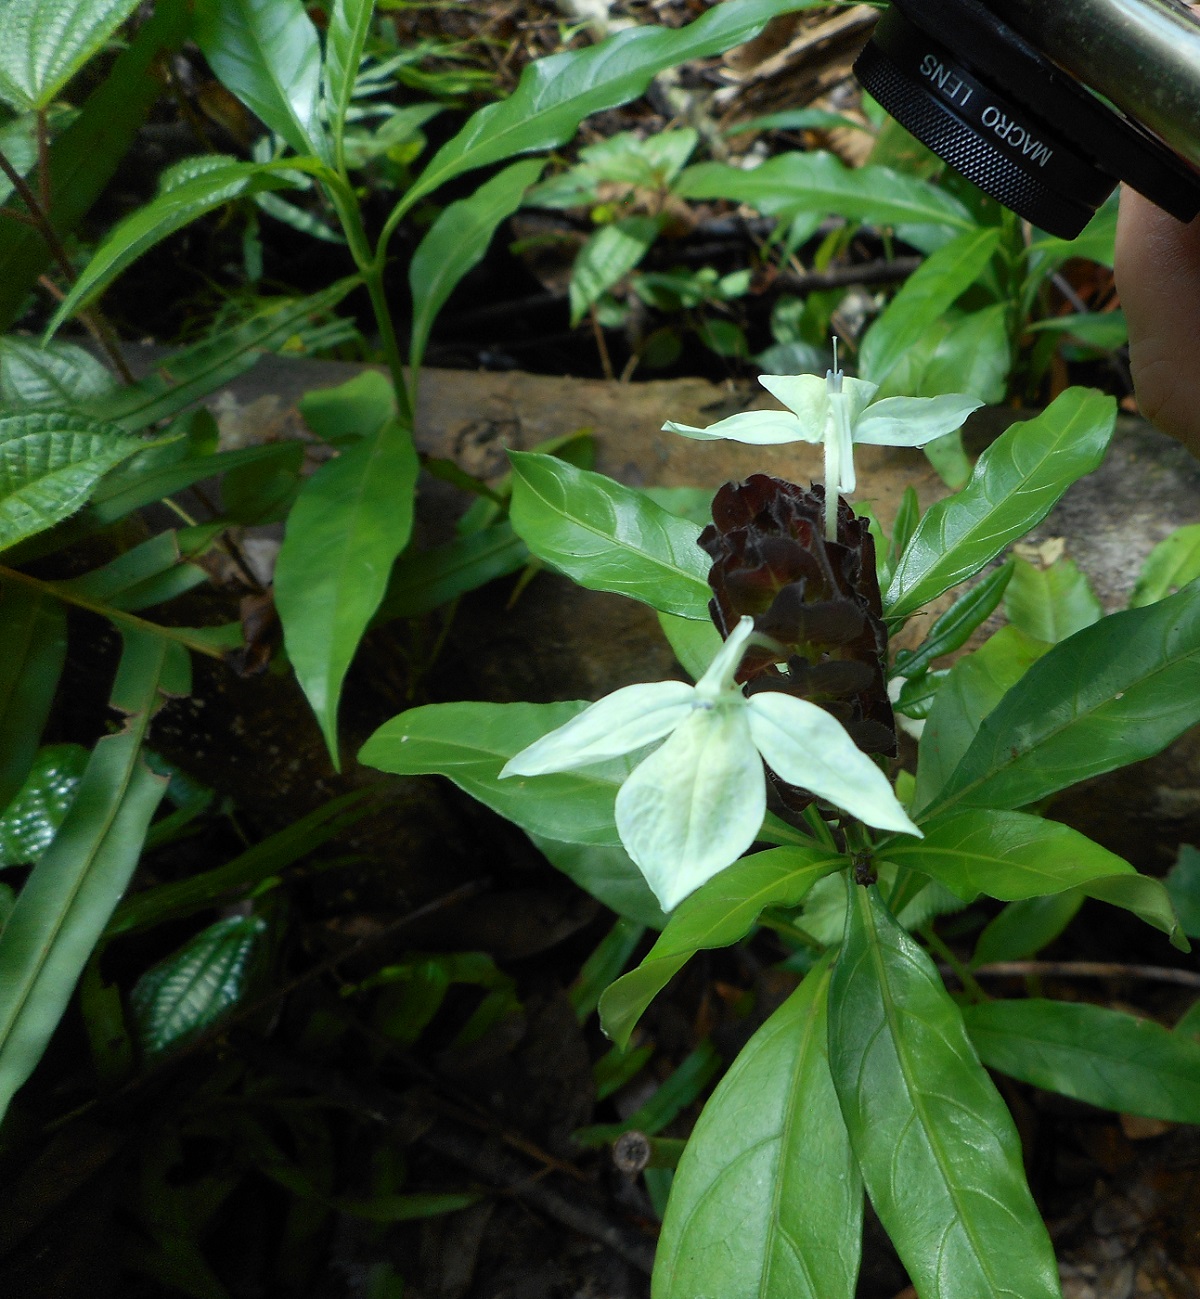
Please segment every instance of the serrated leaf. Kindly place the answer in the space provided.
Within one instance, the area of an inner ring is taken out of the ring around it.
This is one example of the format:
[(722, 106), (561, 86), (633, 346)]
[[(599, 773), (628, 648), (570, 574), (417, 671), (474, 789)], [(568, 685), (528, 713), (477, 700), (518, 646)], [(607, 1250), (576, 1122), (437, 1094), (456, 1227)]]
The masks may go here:
[(19, 791), (0, 817), (0, 867), (37, 862), (50, 845), (74, 800), (76, 792), (89, 758), (88, 750), (77, 744), (59, 744), (43, 747), (35, 755), (29, 774)]
[(1014, 425), (983, 453), (964, 491), (929, 508), (895, 571), (884, 598), (884, 610), (893, 618), (909, 615), (946, 590), (973, 575), (1046, 516), (1071, 484), (1100, 465), (1115, 427), (1115, 401), (1090, 389), (1069, 388), (1035, 420)]
[(416, 249), (409, 266), (409, 281), (413, 302), (409, 366), (414, 374), (419, 370), (435, 318), (458, 283), (484, 257), (499, 224), (519, 208), (525, 190), (536, 180), (545, 165), (544, 160), (527, 160), (510, 166), (480, 186), (475, 193), (444, 208)]
[(701, 528), (658, 507), (643, 494), (599, 474), (579, 469), (549, 455), (510, 452), (513, 469), (512, 525), (533, 554), (589, 589), (612, 591), (637, 599), (660, 611), (707, 621), (711, 592), (707, 580), (709, 560), (697, 543)]
[(47, 328), (47, 337), (53, 335), (75, 312), (99, 295), (108, 285), (148, 249), (201, 216), (231, 200), (268, 190), (290, 187), (294, 182), (280, 170), (254, 163), (231, 161), (202, 171), (162, 193), (121, 221), (104, 239), (56, 311)]
[(142, 975), (129, 996), (143, 1051), (150, 1055), (162, 1053), (174, 1044), (212, 1024), (241, 998), (248, 964), (257, 940), (267, 926), (261, 918), (253, 916), (231, 916), (212, 924), (172, 955)]
[(137, 0), (8, 0), (3, 9), (4, 39), (0, 44), (0, 95), (18, 110), (46, 109), (78, 70), (96, 53), (137, 8)]
[(337, 712), (343, 680), (360, 640), (385, 593), (392, 564), (411, 536), (415, 487), (419, 463), (410, 431), (392, 418), (321, 467), (304, 485), (290, 513), (275, 570), (274, 591), (288, 653), (298, 679), (316, 715), (334, 763), (338, 765)]
[(0, 586), (0, 807), (7, 807), (28, 777), (51, 706), (66, 657), (67, 629), (65, 606), (44, 592), (9, 581)]
[(829, 1060), (846, 1127), (873, 1205), (923, 1299), (1061, 1299), (1053, 1248), (1025, 1181), (1019, 1136), (1007, 1109), (971, 1047), (960, 1012), (946, 992), (928, 955), (897, 925), (872, 890), (853, 887), (843, 947), (834, 970), (829, 997)]
[(715, 876), (684, 900), (673, 913), (662, 934), (637, 968), (618, 979), (600, 998), (600, 1013), (605, 1032), (619, 1047), (625, 1047), (636, 1023), (655, 996), (697, 951), (733, 945), (748, 934), (762, 912), (772, 906), (793, 907), (799, 904), (818, 880), (849, 863), (844, 856), (817, 846), (782, 847), (744, 857)]
[(606, 292), (639, 264), (657, 237), (660, 227), (657, 219), (642, 214), (622, 218), (595, 231), (578, 251), (573, 264), (569, 295), (572, 327), (577, 325), (591, 307)]
[(676, 1171), (657, 1252), (652, 1289), (654, 1299), (693, 1299), (700, 1294), (717, 1294), (726, 1299), (853, 1299), (859, 1266), (863, 1205), (862, 1182), (850, 1148), (829, 1071), (826, 1043), (828, 964), (811, 970), (800, 987), (746, 1045), (705, 1106)]
[[(198, 0), (194, 27), (196, 39), (212, 69), (225, 87), (301, 155), (320, 153), (321, 140), (317, 114), (321, 73), (320, 47), (316, 28), (299, 0)], [(343, 53), (348, 53), (345, 41), (338, 44)]]
[(57, 340), (43, 347), (33, 340), (14, 335), (5, 335), (0, 340), (0, 399), (5, 406), (29, 408), (54, 406), (60, 409), (71, 409), (105, 396), (116, 389), (118, 383), (105, 367), (83, 348)]
[(1158, 1023), (1098, 1006), (1039, 999), (1019, 1001), (997, 1001), (965, 1008), (964, 1017), (972, 1041), (986, 1065), (1023, 1081), (1107, 1109), (1180, 1123), (1200, 1124), (1200, 1043), (1185, 1034), (1172, 1033)]
[(106, 471), (139, 449), (141, 444), (118, 427), (78, 416), (38, 412), (0, 418), (0, 549), (7, 548), (66, 519), (83, 505), (92, 489)]

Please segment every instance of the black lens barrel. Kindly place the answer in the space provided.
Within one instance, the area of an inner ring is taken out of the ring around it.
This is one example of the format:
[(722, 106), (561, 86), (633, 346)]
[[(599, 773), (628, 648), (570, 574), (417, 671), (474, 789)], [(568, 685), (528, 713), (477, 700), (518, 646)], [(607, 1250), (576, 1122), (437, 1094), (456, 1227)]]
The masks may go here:
[(916, 137), (991, 196), (1044, 230), (1067, 239), (1077, 235), (1121, 179), (1184, 221), (1200, 212), (1200, 175), (1159, 142), (1089, 93), (976, 0), (898, 0), (881, 19), (854, 68), (864, 87)]

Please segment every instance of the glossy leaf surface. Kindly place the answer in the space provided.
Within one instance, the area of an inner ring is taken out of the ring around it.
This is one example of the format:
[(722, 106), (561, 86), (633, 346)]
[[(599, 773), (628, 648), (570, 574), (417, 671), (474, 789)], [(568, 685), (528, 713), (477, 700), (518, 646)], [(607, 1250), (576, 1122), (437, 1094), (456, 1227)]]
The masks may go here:
[(629, 759), (617, 759), (576, 772), (499, 780), (499, 771), (511, 757), (588, 707), (583, 702), (547, 704), (450, 703), (424, 706), (402, 713), (379, 728), (359, 752), (359, 761), (396, 774), (442, 774), (481, 802), (530, 833), (565, 842), (620, 847), (613, 813), (617, 790), (633, 766)]
[(105, 472), (140, 448), (138, 441), (114, 426), (77, 416), (53, 413), (33, 413), (0, 418), (0, 549), (4, 549), (65, 519), (82, 506), (95, 484)]
[(964, 1015), (971, 1039), (986, 1065), (1021, 1080), (1103, 1108), (1179, 1123), (1200, 1123), (1200, 1043), (1184, 1034), (1175, 1034), (1155, 1022), (1091, 1004), (1032, 999), (1021, 1001), (995, 1001), (965, 1008)]
[(927, 954), (897, 925), (872, 890), (853, 887), (843, 947), (834, 970), (829, 999), (829, 1060), (846, 1127), (873, 1205), (923, 1299), (1059, 1299), (1058, 1271), (1051, 1244), (1025, 1180), (1020, 1141), (1009, 1112), (978, 1060), (956, 1008)]
[(826, 999), (830, 970), (825, 962), (809, 973), (801, 986), (746, 1045), (705, 1106), (675, 1174), (657, 1254), (652, 1289), (653, 1299), (693, 1299), (700, 1294), (718, 1294), (727, 1299), (853, 1299), (859, 1266), (863, 1205), (862, 1186), (829, 1072), (826, 1041)]
[(748, 934), (766, 907), (796, 907), (818, 880), (849, 863), (844, 856), (815, 845), (777, 848), (742, 858), (717, 875), (678, 905), (658, 941), (637, 968), (618, 979), (600, 998), (600, 1014), (605, 1033), (620, 1046), (625, 1046), (641, 1014), (671, 978), (697, 951), (732, 945)]
[(393, 561), (408, 542), (412, 530), (414, 492), (419, 463), (410, 432), (395, 420), (387, 420), (374, 432), (347, 448), (308, 479), (291, 511), (276, 566), (274, 590), (288, 653), (299, 681), (319, 721), (330, 752), (337, 764), (337, 713), (342, 683), (360, 640), (384, 595)]
[(8, 0), (3, 8), (4, 38), (0, 45), (0, 96), (18, 110), (46, 109), (74, 74), (100, 49), (137, 7), (137, 0)]
[(1012, 581), (1005, 595), (1005, 606), (1010, 622), (1035, 639), (1053, 644), (1098, 621), (1103, 615), (1103, 609), (1086, 578), (1071, 559), (1063, 558), (1042, 569), (1018, 557)]
[[(301, 155), (318, 152), (319, 126), (317, 119), (321, 64), (320, 47), (316, 29), (300, 0), (197, 0), (194, 34), (211, 68), (225, 87)], [(339, 40), (338, 49), (348, 58), (347, 42)]]
[(116, 380), (105, 367), (88, 352), (73, 344), (57, 341), (43, 347), (30, 339), (11, 334), (0, 337), (0, 398), (6, 407), (56, 407), (71, 409), (112, 392), (117, 386)]
[(89, 757), (88, 751), (77, 744), (57, 744), (39, 748), (24, 784), (0, 817), (0, 867), (36, 862), (50, 845), (74, 800), (77, 789)]
[(701, 529), (654, 504), (644, 494), (550, 456), (531, 453), (509, 453), (513, 468), (512, 524), (532, 553), (589, 589), (611, 591), (637, 599), (661, 611), (707, 621), (711, 592), (707, 580), (709, 559), (696, 543)]
[(1092, 390), (1073, 388), (1064, 393), (1036, 419), (1013, 426), (983, 453), (967, 486), (958, 495), (933, 505), (925, 515), (898, 565), (884, 598), (884, 611), (894, 618), (910, 614), (949, 588), (971, 576), (1042, 519), (1075, 480), (1100, 465), (1115, 427), (1115, 402)]
[(326, 116), (336, 147), (340, 150), (347, 115), (361, 63), (374, 9), (374, 0), (332, 0), (326, 36), (323, 76)]
[(267, 926), (260, 917), (234, 915), (216, 922), (140, 977), (129, 996), (143, 1051), (151, 1055), (161, 1053), (177, 1042), (212, 1024), (242, 996), (247, 967), (257, 939)]

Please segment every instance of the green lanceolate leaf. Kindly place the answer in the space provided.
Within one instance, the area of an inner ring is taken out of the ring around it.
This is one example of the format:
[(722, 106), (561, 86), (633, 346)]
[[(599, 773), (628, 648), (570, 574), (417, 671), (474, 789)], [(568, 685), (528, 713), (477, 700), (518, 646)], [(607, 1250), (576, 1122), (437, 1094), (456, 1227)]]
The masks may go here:
[(414, 494), (419, 463), (409, 430), (392, 418), (317, 471), (302, 489), (290, 515), (275, 571), (275, 598), (291, 663), (320, 724), (331, 755), (337, 765), (337, 711), (343, 679), (362, 636), (384, 595), (393, 561), (407, 543), (412, 531)]
[(395, 412), (395, 398), (390, 382), (381, 372), (366, 371), (340, 385), (308, 391), (299, 399), (298, 407), (307, 425), (318, 437), (334, 446), (341, 446), (376, 432)]
[(1200, 583), (1148, 607), (1116, 613), (1075, 634), (1039, 659), (988, 715), (946, 784), (924, 811), (925, 820), (956, 804), (1013, 808), (1028, 805), (1079, 781), (1154, 755), (1200, 718)]
[(660, 625), (679, 662), (694, 680), (699, 680), (710, 665), (723, 644), (720, 634), (712, 623), (660, 612), (658, 616)]
[(527, 832), (531, 840), (548, 861), (581, 888), (616, 913), (640, 924), (660, 929), (666, 924), (666, 916), (640, 872), (623, 847), (570, 843)]
[(1200, 576), (1200, 523), (1178, 529), (1156, 546), (1147, 559), (1129, 601), (1130, 608), (1140, 608), (1160, 600)]
[(936, 620), (920, 647), (914, 651), (902, 651), (896, 655), (895, 668), (896, 674), (914, 677), (929, 668), (936, 659), (962, 647), (998, 606), (1013, 575), (1013, 565), (1008, 563), (988, 574), (955, 601), (953, 606)]
[(323, 74), (326, 116), (328, 125), (334, 140), (339, 162), (341, 166), (343, 136), (347, 112), (351, 102), (374, 10), (374, 0), (333, 0), (327, 28)]
[(1039, 568), (1022, 559), (1016, 559), (1013, 578), (1005, 597), (1005, 606), (1010, 622), (1035, 639), (1053, 644), (1098, 621), (1103, 615), (1103, 609), (1085, 577), (1071, 559), (1061, 558), (1046, 568)]
[[(320, 153), (320, 127), (317, 115), (321, 70), (320, 49), (317, 31), (300, 0), (197, 0), (194, 34), (211, 68), (225, 87), (301, 155)], [(338, 43), (344, 53), (349, 53), (344, 42)]]
[(139, 449), (141, 444), (117, 427), (78, 416), (38, 412), (0, 418), (0, 549), (4, 549), (65, 519), (82, 506), (95, 484), (106, 471)]
[(882, 225), (936, 224), (960, 231), (974, 230), (975, 223), (965, 208), (948, 193), (924, 181), (875, 165), (847, 168), (834, 154), (787, 152), (749, 171), (722, 163), (701, 163), (684, 170), (674, 188), (681, 197), (698, 200), (726, 199), (748, 204), (767, 215), (792, 215), (804, 211), (818, 211)]
[(88, 750), (77, 744), (58, 744), (44, 747), (37, 752), (26, 781), (0, 818), (0, 867), (36, 862), (50, 845), (72, 804), (89, 757)]
[(91, 354), (73, 344), (57, 341), (43, 347), (32, 340), (15, 335), (0, 337), (0, 400), (8, 407), (26, 408), (55, 406), (61, 409), (74, 409), (107, 395), (117, 387), (116, 379)]
[(208, 168), (170, 188), (120, 222), (102, 242), (48, 324), (47, 337), (53, 334), (72, 314), (96, 297), (120, 274), (151, 247), (203, 215), (234, 199), (294, 184), (279, 170), (253, 163), (230, 160)]
[(1093, 1005), (1034, 999), (1023, 1001), (996, 1001), (966, 1008), (963, 1013), (971, 1039), (985, 1064), (1012, 1077), (1107, 1109), (1180, 1123), (1200, 1123), (1200, 1042), (1186, 1035), (1172, 1033), (1157, 1023)]
[(44, 592), (12, 582), (0, 585), (0, 807), (7, 808), (28, 777), (53, 700), (65, 660), (67, 644), (66, 608)]
[(574, 262), (570, 286), (571, 325), (576, 325), (607, 290), (611, 288), (638, 265), (657, 237), (660, 227), (658, 220), (650, 216), (636, 215), (623, 218), (602, 227), (590, 236), (578, 253)]
[(137, 0), (8, 0), (3, 9), (4, 38), (0, 45), (0, 96), (18, 110), (47, 109), (70, 79), (100, 49), (137, 7)]
[(966, 232), (931, 255), (903, 286), (893, 301), (865, 335), (859, 357), (859, 376), (879, 385), (883, 385), (909, 351), (917, 345), (935, 323), (980, 276), (994, 256), (999, 245), (1001, 233), (998, 228), (985, 227)]
[(1182, 845), (1175, 863), (1166, 877), (1165, 884), (1184, 930), (1190, 937), (1200, 939), (1200, 850), (1190, 845)]
[(1016, 901), (1005, 907), (982, 931), (971, 960), (972, 968), (999, 961), (1020, 960), (1034, 955), (1059, 937), (1077, 914), (1084, 900), (1084, 894), (1078, 890), (1069, 890), (1062, 893)]
[(652, 1287), (653, 1299), (690, 1299), (710, 1293), (725, 1299), (853, 1299), (859, 1266), (863, 1207), (862, 1186), (830, 1076), (826, 1042), (828, 964), (824, 962), (809, 972), (799, 990), (753, 1035), (707, 1103), (676, 1170), (658, 1248)]
[(848, 864), (846, 857), (816, 845), (809, 847), (783, 847), (744, 857), (715, 876), (679, 905), (655, 945), (636, 969), (618, 979), (600, 998), (600, 1013), (605, 1032), (619, 1046), (624, 1047), (642, 1013), (664, 986), (696, 951), (728, 946), (744, 938), (767, 907), (796, 907), (818, 880)]
[(167, 779), (152, 773), (141, 758), (141, 743), (164, 693), (187, 693), (190, 672), (185, 650), (160, 638), (125, 631), (125, 647), (110, 702), (126, 719), (122, 730), (97, 742), (69, 812), (51, 845), (28, 878), (0, 938), (0, 1107), (4, 1107), (34, 1068), (67, 1005), (78, 978), (134, 870), (150, 820), (165, 791)]
[(751, 38), (773, 16), (812, 7), (818, 0), (744, 0), (740, 4), (716, 6), (690, 25), (674, 30), (653, 24), (623, 30), (595, 47), (536, 60), (527, 66), (513, 94), (474, 113), (460, 132), (438, 151), (403, 200), (404, 211), (457, 174), (522, 153), (556, 147), (570, 138), (583, 118), (640, 96), (655, 75), (682, 62), (719, 53)]
[(257, 940), (266, 927), (263, 919), (253, 916), (231, 916), (212, 924), (168, 958), (144, 973), (132, 989), (130, 1001), (143, 1051), (150, 1055), (161, 1053), (175, 1043), (212, 1024), (241, 998), (247, 967)]
[(709, 559), (696, 543), (701, 529), (657, 506), (644, 495), (599, 474), (579, 469), (549, 455), (510, 452), (513, 469), (512, 525), (533, 554), (589, 589), (615, 592), (637, 599), (660, 611), (694, 619), (707, 619)]
[(829, 1056), (831, 1071), (852, 1145), (873, 1205), (923, 1299), (1060, 1299), (1054, 1252), (1023, 1175), (1020, 1141), (1011, 1117), (971, 1046), (959, 1011), (946, 992), (928, 955), (897, 925), (872, 890), (853, 887), (843, 947), (834, 970), (829, 997)]
[(457, 284), (484, 257), (498, 226), (519, 207), (525, 190), (536, 181), (545, 164), (544, 160), (528, 160), (514, 164), (483, 184), (470, 197), (450, 204), (444, 208), (414, 253), (408, 272), (413, 301), (410, 352), (410, 367), (414, 374), (419, 370), (435, 318)]
[(506, 762), (537, 739), (560, 727), (588, 705), (581, 702), (546, 704), (451, 703), (424, 706), (402, 713), (379, 728), (359, 752), (359, 761), (397, 775), (441, 774), (480, 801), (529, 833), (564, 842), (619, 847), (614, 808), (616, 792), (634, 765), (625, 757), (574, 772), (499, 780), (499, 772)]
[(1013, 426), (983, 453), (967, 486), (957, 495), (930, 507), (901, 559), (884, 598), (885, 611), (893, 618), (906, 616), (951, 587), (973, 575), (1048, 514), (1071, 483), (1100, 465), (1115, 427), (1115, 402), (1094, 390), (1069, 388), (1035, 420)]

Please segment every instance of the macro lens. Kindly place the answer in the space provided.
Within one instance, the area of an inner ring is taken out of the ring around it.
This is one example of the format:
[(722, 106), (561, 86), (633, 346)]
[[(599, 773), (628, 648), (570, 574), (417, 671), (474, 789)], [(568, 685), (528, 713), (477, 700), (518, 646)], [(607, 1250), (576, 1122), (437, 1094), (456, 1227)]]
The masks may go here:
[(1045, 231), (1063, 238), (1074, 238), (1121, 180), (1178, 218), (1189, 221), (1200, 212), (1200, 172), (1110, 102), (1093, 93), (993, 11), (978, 0), (893, 0), (854, 67), (862, 86), (912, 134), (992, 197)]

